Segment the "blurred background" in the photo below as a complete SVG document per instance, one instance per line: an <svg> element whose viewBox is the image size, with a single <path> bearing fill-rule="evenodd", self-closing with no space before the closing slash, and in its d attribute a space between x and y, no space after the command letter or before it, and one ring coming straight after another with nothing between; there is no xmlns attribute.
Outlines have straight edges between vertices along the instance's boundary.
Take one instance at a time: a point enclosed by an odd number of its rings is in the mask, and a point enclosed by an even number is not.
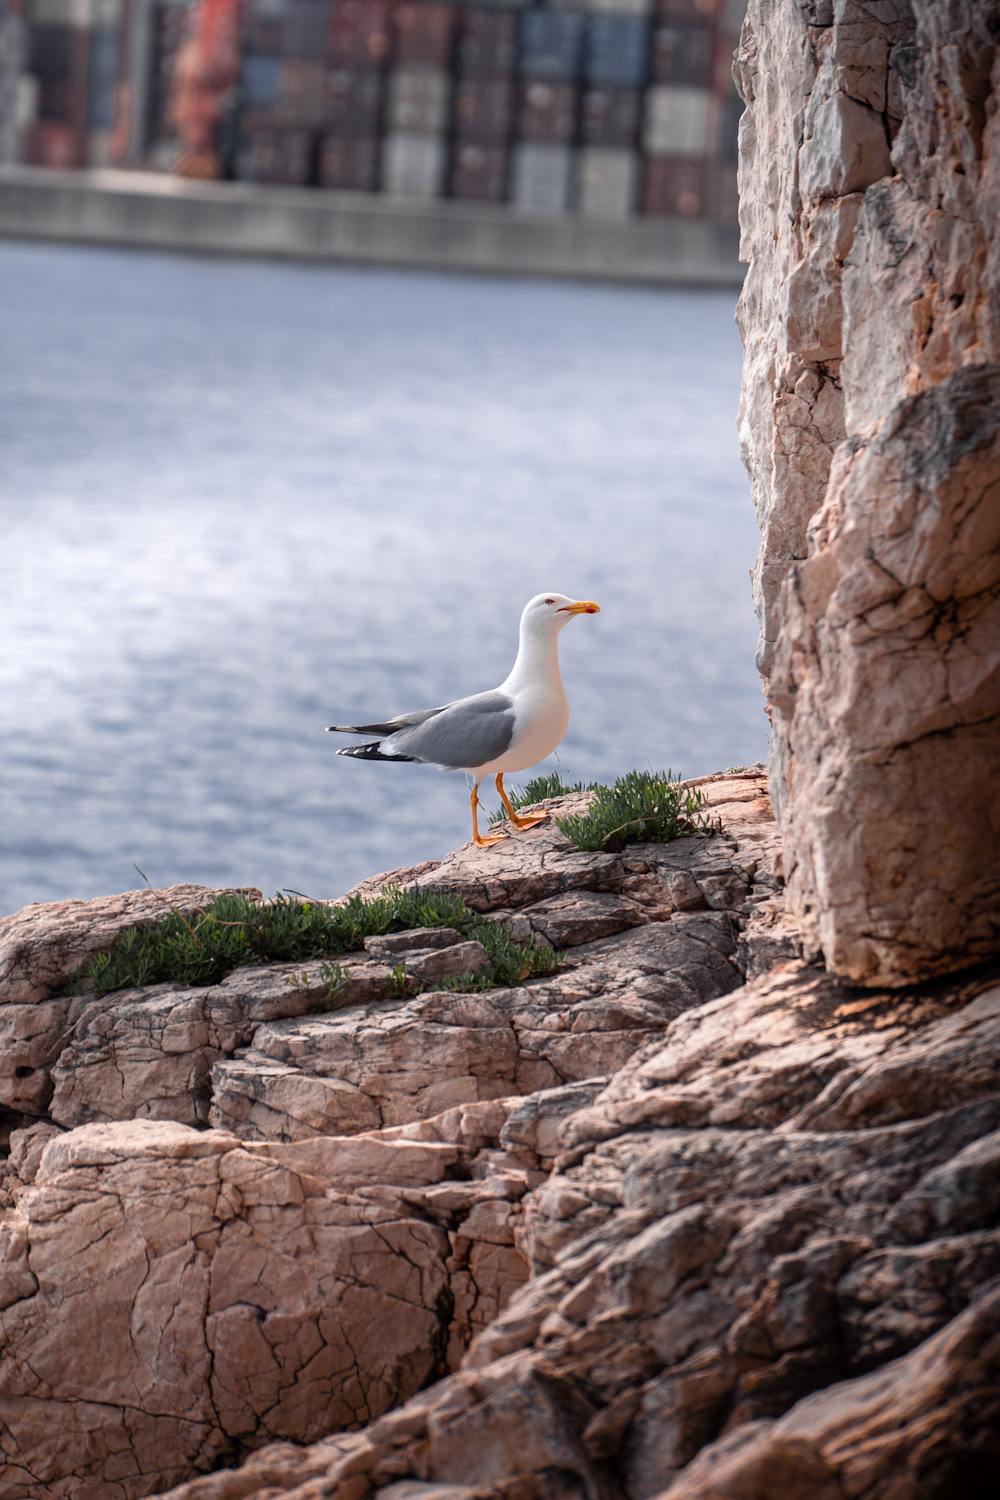
<svg viewBox="0 0 1000 1500"><path fill-rule="evenodd" d="M0 0L0 442L0 691L0 912L37 900L93 897L140 885L134 861L156 886L187 880L334 896L374 872L441 856L469 837L465 781L424 767L338 759L325 724L385 717L496 686L512 666L522 605L544 589L597 599L603 613L574 620L560 639L572 719L560 765L569 780L608 779L636 766L694 775L763 758L767 726L753 662L756 631L747 579L757 540L734 432L742 354L735 328L735 100L729 70L742 7L727 0L577 0L544 6L404 4L373 0ZM332 216L396 215L402 263L417 204L426 246L447 246L459 213L470 244L490 235L492 265L558 223L565 266L588 234L590 284L81 247L110 199L154 173L193 237L206 203L256 202L264 226L304 199ZM25 182L38 204L48 182L73 212L27 228ZM713 289L698 288L700 246L714 246ZM130 222L145 234L153 211L145 188ZM689 235L683 276L672 258L676 229Z"/></svg>
<svg viewBox="0 0 1000 1500"><path fill-rule="evenodd" d="M202 178L508 205L515 210L621 221L638 215L736 223L736 129L741 108L730 69L746 0L478 0L471 4L402 3L398 0L0 0L0 163L59 168L144 168Z"/></svg>
<svg viewBox="0 0 1000 1500"><path fill-rule="evenodd" d="M644 765L696 774L762 758L767 724L753 663L756 630L747 581L757 539L734 429L741 361L731 291L644 290L297 266L0 244L2 527L0 558L0 758L2 769L0 908L134 888L134 860L157 886L185 879L333 896L375 871L442 855L469 837L464 779L416 765L364 764L333 754L344 738L323 733L324 725L433 705L498 684L512 665L522 604L543 588L598 600L603 613L574 620L560 638L572 724L559 756L571 779L605 778Z"/></svg>

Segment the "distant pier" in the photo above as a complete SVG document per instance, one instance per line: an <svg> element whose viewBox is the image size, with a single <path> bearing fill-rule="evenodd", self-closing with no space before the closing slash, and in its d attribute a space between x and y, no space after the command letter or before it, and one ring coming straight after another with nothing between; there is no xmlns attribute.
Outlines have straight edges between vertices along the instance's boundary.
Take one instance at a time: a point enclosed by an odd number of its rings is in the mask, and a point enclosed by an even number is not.
<svg viewBox="0 0 1000 1500"><path fill-rule="evenodd" d="M198 182L155 173L107 170L64 171L17 166L0 168L0 237L204 254L276 258L301 261L670 286L739 286L746 269L738 260L738 230L701 219L643 217L615 221L512 211L511 206L443 199L427 200L239 182Z"/></svg>

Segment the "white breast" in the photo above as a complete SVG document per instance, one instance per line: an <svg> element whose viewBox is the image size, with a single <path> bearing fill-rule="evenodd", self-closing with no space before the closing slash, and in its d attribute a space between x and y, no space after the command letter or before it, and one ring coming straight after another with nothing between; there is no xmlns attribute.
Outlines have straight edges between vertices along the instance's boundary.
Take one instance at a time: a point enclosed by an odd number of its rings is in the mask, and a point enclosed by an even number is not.
<svg viewBox="0 0 1000 1500"><path fill-rule="evenodd" d="M484 775L523 771L540 763L554 751L564 738L569 722L569 709L562 683L525 688L514 696L514 731L511 745L503 755L485 766L476 769Z"/></svg>

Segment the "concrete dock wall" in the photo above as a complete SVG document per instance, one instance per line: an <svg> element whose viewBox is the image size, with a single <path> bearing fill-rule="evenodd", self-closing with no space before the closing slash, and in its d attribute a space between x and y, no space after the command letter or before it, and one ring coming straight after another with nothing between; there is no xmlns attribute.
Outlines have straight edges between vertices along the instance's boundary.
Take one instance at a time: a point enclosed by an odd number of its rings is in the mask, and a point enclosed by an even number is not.
<svg viewBox="0 0 1000 1500"><path fill-rule="evenodd" d="M1 167L0 172L0 237L177 251L472 272L682 286L739 285L745 272L737 257L738 231L699 220L645 218L621 222L522 214L503 206L443 200L430 202L242 183L190 181L156 174L100 170L63 172L23 167Z"/></svg>

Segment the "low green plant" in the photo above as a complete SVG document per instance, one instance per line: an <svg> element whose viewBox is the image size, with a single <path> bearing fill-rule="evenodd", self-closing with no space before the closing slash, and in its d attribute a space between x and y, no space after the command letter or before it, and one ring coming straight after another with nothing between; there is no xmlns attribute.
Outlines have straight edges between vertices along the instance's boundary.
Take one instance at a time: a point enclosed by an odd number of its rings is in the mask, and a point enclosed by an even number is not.
<svg viewBox="0 0 1000 1500"><path fill-rule="evenodd" d="M283 895L266 904L237 893L219 895L202 911L185 914L172 907L162 920L143 924L123 932L108 951L88 959L67 986L69 994L91 988L99 996L124 988L143 988L166 980L194 987L212 985L233 968L269 962L299 962L351 952L362 948L366 937L419 926L457 926L461 931L474 917L460 897L447 892L414 892L387 885L376 898L366 901L356 896L339 906L309 901L294 901Z"/></svg>
<svg viewBox="0 0 1000 1500"><path fill-rule="evenodd" d="M472 972L457 976L444 976L429 987L433 991L451 991L465 993L480 993L488 991L496 986L496 982L489 973L475 973Z"/></svg>
<svg viewBox="0 0 1000 1500"><path fill-rule="evenodd" d="M236 967L282 961L297 963L323 958L319 973L328 986L327 994L317 1005L318 1010L334 1010L349 975L336 958L363 948L365 937L418 927L453 926L466 937L484 943L491 964L487 973L441 982L447 988L483 989L520 983L527 976L551 972L562 958L550 950L516 944L500 924L485 924L458 896L448 892L416 892L386 885L377 897L367 900L355 896L338 906L280 896L268 904L237 893L218 896L204 910L187 914L172 908L161 921L141 924L122 933L109 950L85 961L63 993L93 992L98 997L123 988L143 988L166 981L193 987L212 985ZM388 985L390 994L406 997L420 992L421 986L398 964Z"/></svg>
<svg viewBox="0 0 1000 1500"><path fill-rule="evenodd" d="M422 991L422 985L408 974L404 963L400 963L393 968L386 982L386 990L389 996L395 998L406 999Z"/></svg>
<svg viewBox="0 0 1000 1500"><path fill-rule="evenodd" d="M521 944L512 938L508 930L502 923L494 922L469 927L466 936L472 940L479 941L487 951L493 984L506 987L517 986L527 978L541 976L554 972L565 959L565 953L535 945L534 938L527 944Z"/></svg>
<svg viewBox="0 0 1000 1500"><path fill-rule="evenodd" d="M662 773L633 771L617 779L612 787L600 786L586 814L556 819L557 825L581 851L622 848L628 842L658 841L665 842L687 835L713 836L717 830L703 809L707 802L701 792L684 788L679 777L668 770Z"/></svg>
<svg viewBox="0 0 1000 1500"><path fill-rule="evenodd" d="M318 1013L325 1013L338 1008L339 998L347 983L348 975L346 971L339 962L324 961L319 967L319 976L328 984L327 995L315 1003L315 1008Z"/></svg>
<svg viewBox="0 0 1000 1500"><path fill-rule="evenodd" d="M597 783L580 783L572 784L564 783L558 771L530 780L524 788L513 786L508 790L508 795L515 812L523 808L543 800L596 789ZM491 826L507 818L506 808L502 807L490 815L489 822Z"/></svg>

